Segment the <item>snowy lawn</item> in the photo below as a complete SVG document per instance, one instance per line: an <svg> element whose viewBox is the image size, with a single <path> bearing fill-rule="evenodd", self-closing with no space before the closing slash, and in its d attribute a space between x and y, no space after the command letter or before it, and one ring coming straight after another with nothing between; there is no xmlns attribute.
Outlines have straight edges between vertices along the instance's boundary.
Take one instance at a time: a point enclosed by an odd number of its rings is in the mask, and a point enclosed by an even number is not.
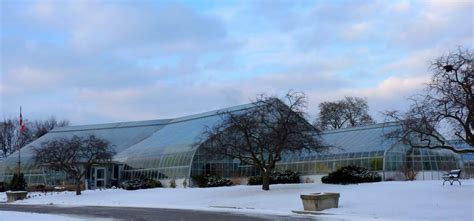
<svg viewBox="0 0 474 221"><path fill-rule="evenodd" d="M341 193L339 208L325 210L322 212L334 215L322 215L327 218L332 217L353 220L367 220L371 219L384 220L474 220L474 180L462 180L462 185L442 186L442 181L386 182L351 185L302 184L272 185L270 191L262 191L259 186L241 186L210 188L193 188L181 189L162 188L132 191L120 190L86 191L80 196L75 196L73 192L53 193L46 196L33 193L31 198L27 200L14 202L20 204L51 204L65 206L87 205L102 206L120 206L143 207L175 208L209 210L222 210L249 213L290 214L292 210L302 210L301 193L326 192L337 192Z"/></svg>

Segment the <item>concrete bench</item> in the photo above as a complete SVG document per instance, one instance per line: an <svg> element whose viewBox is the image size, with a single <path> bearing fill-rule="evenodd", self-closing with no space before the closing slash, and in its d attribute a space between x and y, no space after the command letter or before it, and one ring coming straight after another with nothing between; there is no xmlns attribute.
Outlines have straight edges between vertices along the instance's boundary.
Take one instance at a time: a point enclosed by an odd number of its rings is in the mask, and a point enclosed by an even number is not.
<svg viewBox="0 0 474 221"><path fill-rule="evenodd" d="M301 195L301 198L303 202L303 206L305 211L319 211L330 208L338 208L338 203L340 195L339 193L313 193L311 194L305 195Z"/></svg>
<svg viewBox="0 0 474 221"><path fill-rule="evenodd" d="M26 199L28 191L6 191L7 199L7 203L14 202L14 201Z"/></svg>

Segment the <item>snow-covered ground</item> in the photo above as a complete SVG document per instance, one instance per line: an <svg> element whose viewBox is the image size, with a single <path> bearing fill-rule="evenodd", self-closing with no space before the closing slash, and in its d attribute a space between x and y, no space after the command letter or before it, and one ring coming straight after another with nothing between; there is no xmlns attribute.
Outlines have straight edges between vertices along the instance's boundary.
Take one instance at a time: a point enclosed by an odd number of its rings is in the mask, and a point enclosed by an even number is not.
<svg viewBox="0 0 474 221"><path fill-rule="evenodd" d="M44 214L32 213L17 212L5 211L0 211L0 221L25 221L29 220L40 221L87 221L94 220L98 221L103 220L101 221L110 220L108 219L95 219L88 217L84 218L70 217L71 216L55 215Z"/></svg>
<svg viewBox="0 0 474 221"><path fill-rule="evenodd" d="M299 195L303 193L326 192L339 192L341 196L338 208L323 210L324 213L333 214L322 216L355 220L474 220L474 180L462 180L462 185L442 186L442 181L384 182L353 185L303 184L272 185L270 191L262 191L259 186L239 186L212 188L195 188L179 189L163 188L131 191L121 190L84 191L82 196L75 196L73 192L53 193L46 196L33 193L30 199L14 202L20 204L51 204L64 206L72 205L117 206L146 207L175 208L209 210L223 210L248 213L291 214L293 210L302 210L302 203Z"/></svg>

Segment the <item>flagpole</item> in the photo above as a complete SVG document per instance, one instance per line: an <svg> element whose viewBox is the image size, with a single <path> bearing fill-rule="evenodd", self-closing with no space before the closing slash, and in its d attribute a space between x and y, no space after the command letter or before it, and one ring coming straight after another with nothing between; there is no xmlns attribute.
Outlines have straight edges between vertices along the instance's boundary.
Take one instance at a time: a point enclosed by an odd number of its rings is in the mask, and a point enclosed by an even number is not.
<svg viewBox="0 0 474 221"><path fill-rule="evenodd" d="M22 128L22 112L21 114L22 110L20 105L20 123L19 134L19 138L18 155L18 176L20 176L21 172L21 144Z"/></svg>

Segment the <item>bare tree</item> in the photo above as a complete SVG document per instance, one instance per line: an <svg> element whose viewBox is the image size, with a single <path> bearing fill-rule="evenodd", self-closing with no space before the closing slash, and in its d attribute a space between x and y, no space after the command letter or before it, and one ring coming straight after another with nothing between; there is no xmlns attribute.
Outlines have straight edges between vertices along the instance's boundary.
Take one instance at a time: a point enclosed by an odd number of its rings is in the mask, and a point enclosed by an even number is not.
<svg viewBox="0 0 474 221"><path fill-rule="evenodd" d="M248 109L235 112L225 112L221 113L222 121L212 128L208 128L203 134L202 149L210 155L219 158L225 158L238 159L243 164L250 165L260 170L263 181L262 190L269 190L270 180L270 174L274 169L277 162L281 160L282 154L292 152L299 152L305 150L311 150L318 151L324 148L319 135L319 131L310 124L304 119L306 104L306 97L302 94L293 92L289 92L285 97L286 104L276 97L260 96L253 103L253 107Z"/></svg>
<svg viewBox="0 0 474 221"><path fill-rule="evenodd" d="M368 112L369 108L367 99L356 97L350 97L346 96L344 99L336 101L330 102L324 102L319 105L319 109L320 109L318 118L316 121L315 125L319 128L323 130L327 130L367 125L375 123L375 122Z"/></svg>
<svg viewBox="0 0 474 221"><path fill-rule="evenodd" d="M14 152L23 147L47 133L53 129L57 127L68 126L70 121L65 120L57 121L55 117L53 116L46 120L37 120L33 123L25 119L24 121L26 125L25 129L21 134L20 131L19 119L15 118L8 119L4 119L3 122L0 122L0 158L6 157L10 155Z"/></svg>
<svg viewBox="0 0 474 221"><path fill-rule="evenodd" d="M49 141L34 149L34 159L36 164L63 171L74 179L76 187L76 195L81 195L81 189L80 185L82 180L86 173L91 167L94 164L106 163L110 161L115 153L108 141L98 138L93 135L86 138L75 136L71 138L61 138Z"/></svg>
<svg viewBox="0 0 474 221"><path fill-rule="evenodd" d="M1 154L0 158L6 157L15 151L14 146L14 141L15 129L13 123L9 120L4 120L1 124L0 132L0 136Z"/></svg>
<svg viewBox="0 0 474 221"><path fill-rule="evenodd" d="M404 142L415 148L448 149L458 153L474 153L474 97L473 93L474 87L474 55L471 50L459 48L459 49L437 59L432 63L431 68L433 75L431 81L427 86L425 94L411 98L413 103L405 114L398 111L387 111L386 115L390 121L396 121L400 123L400 128L387 134L388 137L399 139ZM464 141L472 147L467 149L459 149L449 144L445 138L438 132L441 128L448 129L450 136Z"/></svg>
<svg viewBox="0 0 474 221"><path fill-rule="evenodd" d="M43 121L44 120L39 120L35 121L34 126L34 135L36 139L44 135L50 131L57 127L62 127L70 125L68 120L63 120L59 121L53 116L50 117L50 118Z"/></svg>
<svg viewBox="0 0 474 221"><path fill-rule="evenodd" d="M21 134L20 132L20 127L18 119L4 119L4 121L0 123L0 159L8 156L22 147L34 140L33 133L28 125Z"/></svg>

